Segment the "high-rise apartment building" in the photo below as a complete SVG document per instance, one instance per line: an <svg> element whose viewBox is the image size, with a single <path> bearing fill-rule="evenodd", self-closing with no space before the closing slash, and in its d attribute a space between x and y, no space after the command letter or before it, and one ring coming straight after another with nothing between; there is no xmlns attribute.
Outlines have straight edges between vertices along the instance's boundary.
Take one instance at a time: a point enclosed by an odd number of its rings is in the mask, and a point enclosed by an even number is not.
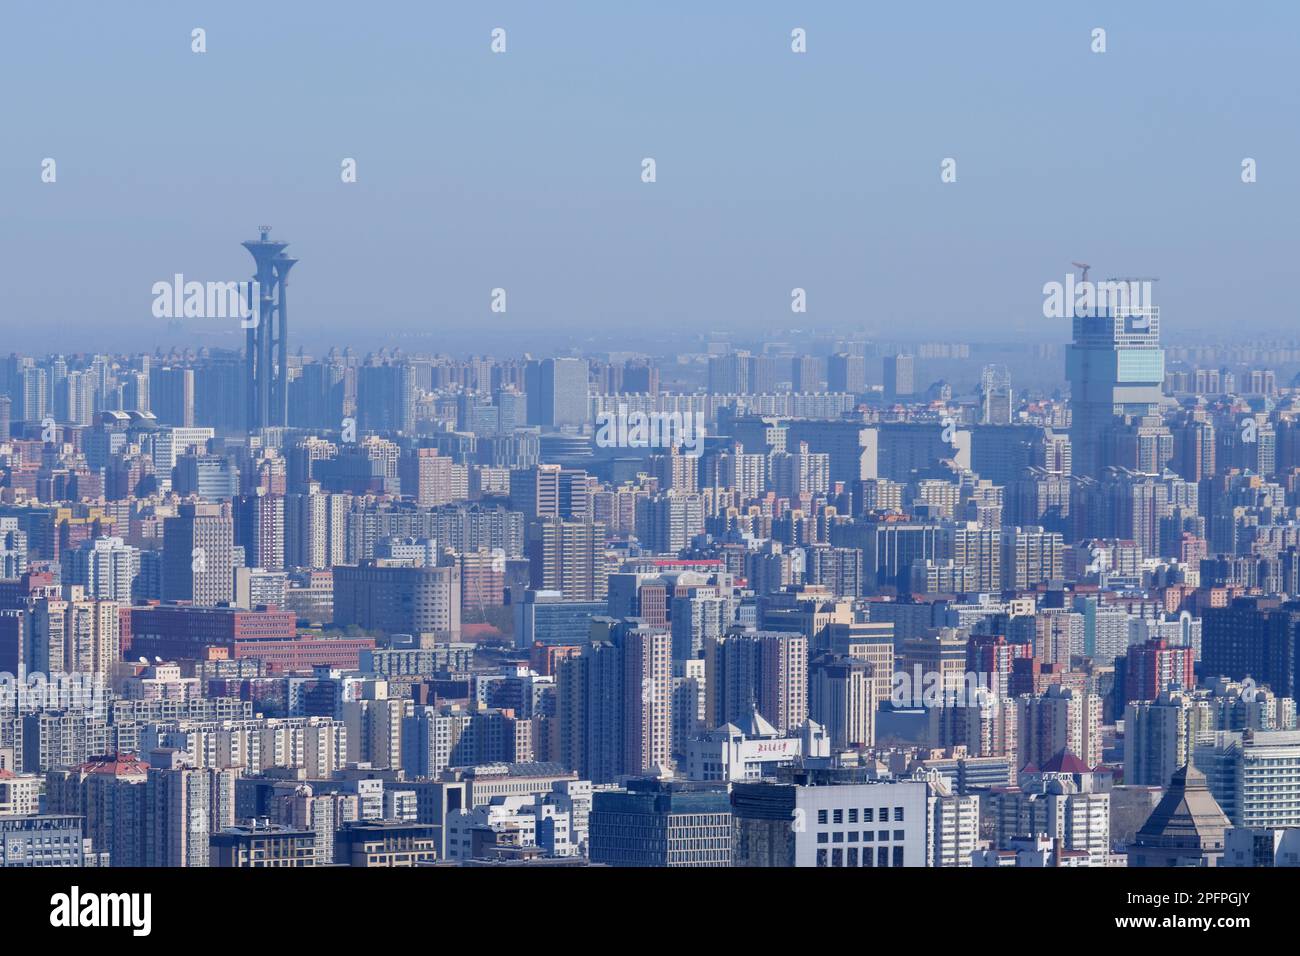
<svg viewBox="0 0 1300 956"><path fill-rule="evenodd" d="M164 519L163 527L163 569L162 586L164 599L170 601L187 601L199 606L212 606L233 600L233 571L235 564L234 523L229 510L219 504L180 504L177 516Z"/></svg>
<svg viewBox="0 0 1300 956"><path fill-rule="evenodd" d="M528 424L557 430L566 426L582 426L590 417L589 400L589 368L586 359L570 358L549 358L528 361L524 371L527 417Z"/></svg>
<svg viewBox="0 0 1300 956"><path fill-rule="evenodd" d="M906 400L915 394L915 377L914 356L906 352L891 356L885 356L883 364L883 381L885 399L892 401L902 399Z"/></svg>
<svg viewBox="0 0 1300 956"><path fill-rule="evenodd" d="M558 591L568 601L592 601L604 599L607 595L608 575L604 553L605 543L605 526L597 521L592 523L547 519L530 526L530 541L525 550L531 564L531 586L539 590Z"/></svg>
<svg viewBox="0 0 1300 956"><path fill-rule="evenodd" d="M879 703L875 698L871 664L866 661L835 654L825 654L813 661L809 669L809 716L826 730L835 749L845 750L874 744L876 715Z"/></svg>
<svg viewBox="0 0 1300 956"><path fill-rule="evenodd" d="M865 357L861 354L837 353L830 356L827 361L827 390L831 392L843 392L856 395L865 391L867 382Z"/></svg>
<svg viewBox="0 0 1300 956"><path fill-rule="evenodd" d="M140 550L127 544L119 537L101 537L65 553L62 564L65 584L82 585L88 598L113 601L126 605L132 603L134 582L140 570Z"/></svg>
<svg viewBox="0 0 1300 956"><path fill-rule="evenodd" d="M708 722L712 726L743 721L755 709L781 733L787 733L804 723L808 716L808 639L805 635L772 631L747 631L733 630L718 640L704 641Z"/></svg>
<svg viewBox="0 0 1300 956"><path fill-rule="evenodd" d="M1025 695L1019 699L1020 718L1018 731L1019 753L1022 764L1044 765L1061 752L1072 754L1090 768L1102 764L1100 723L1103 703L1097 695L1055 685L1039 696Z"/></svg>
<svg viewBox="0 0 1300 956"><path fill-rule="evenodd" d="M159 750L151 753L147 779L145 783L144 844L143 865L149 867L206 867L210 865L210 834L234 826L235 783L239 770L197 769L186 766L178 752L171 750Z"/></svg>

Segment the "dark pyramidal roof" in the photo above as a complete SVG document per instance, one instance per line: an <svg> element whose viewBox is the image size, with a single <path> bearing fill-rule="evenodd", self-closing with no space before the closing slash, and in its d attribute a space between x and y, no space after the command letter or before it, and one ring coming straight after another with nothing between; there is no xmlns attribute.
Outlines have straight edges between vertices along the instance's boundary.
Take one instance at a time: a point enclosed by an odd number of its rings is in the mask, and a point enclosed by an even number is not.
<svg viewBox="0 0 1300 956"><path fill-rule="evenodd" d="M1209 790L1205 775L1189 763L1176 771L1171 780L1169 789L1137 834L1137 843L1148 846L1223 846L1224 831L1232 826Z"/></svg>

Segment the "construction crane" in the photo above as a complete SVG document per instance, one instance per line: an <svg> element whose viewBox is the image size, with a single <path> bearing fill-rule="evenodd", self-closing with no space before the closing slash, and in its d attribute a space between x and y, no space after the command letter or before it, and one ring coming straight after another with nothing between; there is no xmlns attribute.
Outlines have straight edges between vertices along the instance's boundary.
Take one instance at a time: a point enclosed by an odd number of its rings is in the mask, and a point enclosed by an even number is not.
<svg viewBox="0 0 1300 956"><path fill-rule="evenodd" d="M1105 280L1108 283L1119 283L1124 285L1132 294L1136 294L1140 284L1144 286L1149 283L1159 282L1159 277L1148 276L1142 277L1126 277L1110 277ZM1149 293L1150 289L1146 289L1145 292ZM1150 301L1146 304L1150 305Z"/></svg>
<svg viewBox="0 0 1300 956"><path fill-rule="evenodd" d="M1070 264L1074 267L1082 270L1082 275L1081 282L1086 282L1087 280L1088 271L1091 267L1090 264L1074 261Z"/></svg>

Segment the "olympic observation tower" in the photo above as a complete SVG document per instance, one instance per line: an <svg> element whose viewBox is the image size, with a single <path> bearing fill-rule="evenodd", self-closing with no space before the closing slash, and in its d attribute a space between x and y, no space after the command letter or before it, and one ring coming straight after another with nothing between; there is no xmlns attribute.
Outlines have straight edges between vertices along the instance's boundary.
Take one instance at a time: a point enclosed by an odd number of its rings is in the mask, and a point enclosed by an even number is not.
<svg viewBox="0 0 1300 956"><path fill-rule="evenodd" d="M260 226L260 239L242 242L255 260L256 272L254 276L260 296L255 315L258 319L246 329L246 381L248 392L248 429L250 434L271 426L288 426L288 354L287 275L297 260L282 253L289 243L269 240L270 226Z"/></svg>

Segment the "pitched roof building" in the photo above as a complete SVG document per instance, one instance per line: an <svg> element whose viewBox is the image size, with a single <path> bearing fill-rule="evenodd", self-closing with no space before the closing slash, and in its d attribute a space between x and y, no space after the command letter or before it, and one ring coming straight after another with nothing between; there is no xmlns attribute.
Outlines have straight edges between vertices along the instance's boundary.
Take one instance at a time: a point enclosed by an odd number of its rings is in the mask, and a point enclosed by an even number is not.
<svg viewBox="0 0 1300 956"><path fill-rule="evenodd" d="M1225 832L1232 825L1209 790L1204 773L1188 763L1173 774L1169 789L1146 822L1138 831L1135 842L1129 847L1129 867L1217 866L1223 856Z"/></svg>

